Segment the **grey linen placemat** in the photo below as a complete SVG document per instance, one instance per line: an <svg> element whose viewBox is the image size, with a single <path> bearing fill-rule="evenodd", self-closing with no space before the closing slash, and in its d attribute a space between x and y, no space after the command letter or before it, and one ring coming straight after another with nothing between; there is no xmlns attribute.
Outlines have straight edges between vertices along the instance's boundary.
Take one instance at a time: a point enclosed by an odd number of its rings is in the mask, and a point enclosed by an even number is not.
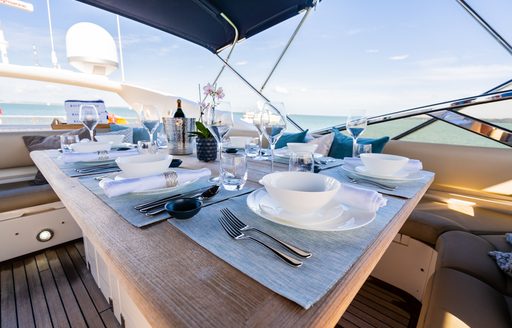
<svg viewBox="0 0 512 328"><path fill-rule="evenodd" d="M137 193L132 193L110 198L105 195L103 191L99 186L99 182L92 177L81 177L78 181L92 192L106 204L115 211L128 222L133 225L140 228L151 224L165 220L169 218L169 214L165 212L164 213L149 217L133 208L135 205L156 200L168 196L190 192L196 189L210 186L212 184L208 182L208 177L202 178L191 184L172 192L158 194L148 195ZM221 188L220 192L212 198L204 201L204 206L222 201L251 191L254 188L248 188L241 191L227 191Z"/></svg>
<svg viewBox="0 0 512 328"><path fill-rule="evenodd" d="M265 220L249 210L246 204L246 196L241 196L209 207L207 211L203 211L191 219L182 221L170 219L168 222L215 255L258 282L275 292L307 309L324 296L339 279L343 277L365 252L395 215L405 205L406 200L395 198L388 198L388 205L378 211L376 219L369 224L361 228L349 231L337 232L322 232L297 229L284 226ZM303 266L298 268L289 266L265 248L251 240L234 240L230 238L219 224L220 208L228 208L247 224L254 226L278 238L312 252L312 257L304 260ZM247 233L269 242L264 236L253 232ZM276 244L272 244L277 248L285 251Z"/></svg>
<svg viewBox="0 0 512 328"><path fill-rule="evenodd" d="M63 160L59 158L61 154L58 150L52 150L47 152L50 157L65 174L70 177L77 177L97 175L101 175L121 171L118 167L102 170L98 170L93 172L85 172L87 173L77 172L76 169L94 168L94 165L85 165L77 163L67 163L63 161ZM116 164L112 160L109 164ZM101 164L106 164L104 163L98 163Z"/></svg>
<svg viewBox="0 0 512 328"><path fill-rule="evenodd" d="M420 171L423 176L422 179L405 183L396 184L396 189L392 191L380 188L374 185L365 183L354 184L362 188L373 190L380 192L380 193L409 199L415 196L418 190L424 186L435 174L431 172L427 171ZM322 174L333 177L341 182L346 183L353 184L349 179L347 173L341 168L338 169L323 171L319 174ZM387 182L382 181L383 184Z"/></svg>

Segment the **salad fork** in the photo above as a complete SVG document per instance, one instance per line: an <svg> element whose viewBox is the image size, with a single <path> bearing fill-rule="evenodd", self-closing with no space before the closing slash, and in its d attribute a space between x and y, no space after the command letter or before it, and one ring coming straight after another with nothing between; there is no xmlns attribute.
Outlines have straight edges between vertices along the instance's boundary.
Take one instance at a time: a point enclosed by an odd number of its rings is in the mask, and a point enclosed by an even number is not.
<svg viewBox="0 0 512 328"><path fill-rule="evenodd" d="M312 253L301 249L295 246L286 243L258 229L254 227L250 227L239 219L227 208L222 208L221 212L225 218L229 222L240 231L246 231L253 230L265 235L273 240L277 242L295 254L302 257L307 258L311 257Z"/></svg>
<svg viewBox="0 0 512 328"><path fill-rule="evenodd" d="M249 239L255 241L260 244L272 251L277 256L288 264L294 267L299 267L304 263L298 260L279 251L270 246L263 242L253 237L246 235L239 230L234 227L223 217L218 218L220 224L229 236L234 239L237 240Z"/></svg>

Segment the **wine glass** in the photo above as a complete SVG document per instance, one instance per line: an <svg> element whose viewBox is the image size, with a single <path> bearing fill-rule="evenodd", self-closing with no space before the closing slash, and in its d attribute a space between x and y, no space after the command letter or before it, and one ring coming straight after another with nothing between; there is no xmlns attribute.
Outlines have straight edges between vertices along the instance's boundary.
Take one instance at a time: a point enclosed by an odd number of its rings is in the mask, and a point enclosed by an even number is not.
<svg viewBox="0 0 512 328"><path fill-rule="evenodd" d="M220 167L222 161L220 161L222 154L222 150L223 142L224 138L233 126L234 125L233 114L231 110L230 102L221 102L213 106L206 108L203 114L203 123L208 129L212 134L218 144L219 154L219 172L221 172ZM217 182L221 179L219 177L215 177L210 180L213 182Z"/></svg>
<svg viewBox="0 0 512 328"><path fill-rule="evenodd" d="M350 112L347 118L346 125L346 129L353 139L353 149L352 156L355 157L357 156L357 141L360 136L365 130L367 126L367 119L365 111L361 110L357 111L358 110Z"/></svg>
<svg viewBox="0 0 512 328"><path fill-rule="evenodd" d="M261 122L261 118L263 111L262 106L263 108L263 102L262 104L258 104L259 110L259 111L254 114L253 120L253 124L256 128L258 132L259 148L258 156L254 157L253 160L264 160L268 159L263 155L263 128Z"/></svg>
<svg viewBox="0 0 512 328"><path fill-rule="evenodd" d="M259 121L264 135L269 142L271 150L271 171L274 172L274 153L275 145L286 129L286 124L287 120L283 102L266 102L263 106L261 112L259 116Z"/></svg>
<svg viewBox="0 0 512 328"><path fill-rule="evenodd" d="M150 144L154 144L154 133L158 128L160 124L160 111L156 108L152 106L142 106L140 113L140 119L142 124L148 133L149 135Z"/></svg>
<svg viewBox="0 0 512 328"><path fill-rule="evenodd" d="M90 140L94 142L94 130L97 125L99 121L99 116L98 111L96 106L92 104L84 104L79 107L79 119L85 127L86 127L90 134Z"/></svg>

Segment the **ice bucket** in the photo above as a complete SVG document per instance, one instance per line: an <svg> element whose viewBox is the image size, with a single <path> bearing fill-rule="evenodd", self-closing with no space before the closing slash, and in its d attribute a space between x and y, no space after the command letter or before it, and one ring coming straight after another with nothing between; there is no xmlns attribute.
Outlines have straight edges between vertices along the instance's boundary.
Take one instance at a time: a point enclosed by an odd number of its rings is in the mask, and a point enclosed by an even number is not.
<svg viewBox="0 0 512 328"><path fill-rule="evenodd" d="M163 120L164 128L169 144L169 153L173 155L184 155L193 153L194 145L194 137L189 136L189 132L195 131L195 118L178 118L164 117Z"/></svg>

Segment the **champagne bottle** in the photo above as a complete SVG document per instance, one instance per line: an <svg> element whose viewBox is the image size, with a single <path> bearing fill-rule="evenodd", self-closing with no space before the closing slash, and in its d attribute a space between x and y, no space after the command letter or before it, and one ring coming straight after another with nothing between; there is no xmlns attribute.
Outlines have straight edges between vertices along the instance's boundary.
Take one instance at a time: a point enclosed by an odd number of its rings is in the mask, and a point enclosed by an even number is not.
<svg viewBox="0 0 512 328"><path fill-rule="evenodd" d="M181 99L177 99L177 108L174 114L174 118L185 118L185 115L181 107Z"/></svg>

